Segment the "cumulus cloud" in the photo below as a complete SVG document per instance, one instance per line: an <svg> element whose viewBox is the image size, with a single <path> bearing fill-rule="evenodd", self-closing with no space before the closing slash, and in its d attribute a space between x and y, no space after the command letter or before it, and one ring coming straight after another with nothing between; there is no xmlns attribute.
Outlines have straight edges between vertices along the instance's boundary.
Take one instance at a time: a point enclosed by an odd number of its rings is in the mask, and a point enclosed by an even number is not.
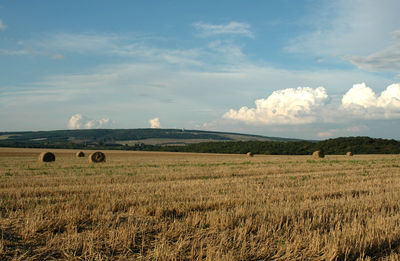
<svg viewBox="0 0 400 261"><path fill-rule="evenodd" d="M249 108L245 106L237 110L232 109L223 115L223 118L240 121L247 123L256 124L305 124L314 122L317 120L318 112L326 102L328 98L328 96L324 87L319 87L315 89L308 87L298 87L297 89L291 88L275 91L266 99L259 99L255 101L256 108Z"/></svg>
<svg viewBox="0 0 400 261"><path fill-rule="evenodd" d="M358 116L363 118L374 119L387 118L385 119L396 118L400 118L400 84L392 84L387 87L379 96L369 87L364 83L359 83L361 84L356 84L343 96L342 101L342 105L343 109L349 112L355 116Z"/></svg>
<svg viewBox="0 0 400 261"><path fill-rule="evenodd" d="M376 107L377 103L377 98L375 92L369 87L367 87L365 83L362 83L358 84L354 84L352 88L343 96L342 100L342 104L344 108L349 108L353 106L357 106L363 108Z"/></svg>
<svg viewBox="0 0 400 261"><path fill-rule="evenodd" d="M160 118L153 118L155 119L151 119L149 120L150 126L150 128L160 128L161 126L159 119Z"/></svg>
<svg viewBox="0 0 400 261"><path fill-rule="evenodd" d="M199 33L199 36L204 37L214 36L219 35L238 35L247 37L254 38L254 36L250 29L250 25L247 23L243 23L232 21L230 23L226 24L209 24L201 22L197 22L193 24L193 25Z"/></svg>
<svg viewBox="0 0 400 261"><path fill-rule="evenodd" d="M68 128L71 129L97 129L101 128L110 127L112 123L112 122L109 118L105 118L98 120L93 120L79 113L74 115L70 118L70 119L68 123Z"/></svg>
<svg viewBox="0 0 400 261"><path fill-rule="evenodd" d="M7 27L2 21L0 18L0 30L5 30Z"/></svg>

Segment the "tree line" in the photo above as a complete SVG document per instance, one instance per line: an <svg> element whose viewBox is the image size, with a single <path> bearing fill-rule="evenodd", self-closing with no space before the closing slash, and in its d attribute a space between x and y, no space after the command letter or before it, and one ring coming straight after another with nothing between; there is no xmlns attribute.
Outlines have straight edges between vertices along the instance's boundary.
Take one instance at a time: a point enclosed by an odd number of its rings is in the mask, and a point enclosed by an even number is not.
<svg viewBox="0 0 400 261"><path fill-rule="evenodd" d="M282 142L280 141L238 141L216 142L206 142L194 144L190 144L185 146L154 146L151 150L183 152L214 153L230 153L243 154L249 152L256 154L277 155L308 155L313 153L314 151L322 149L326 154L345 154L350 151L356 154L396 154L400 153L400 142L395 140L382 139L366 137L340 137L342 138L329 139L317 142L307 141Z"/></svg>

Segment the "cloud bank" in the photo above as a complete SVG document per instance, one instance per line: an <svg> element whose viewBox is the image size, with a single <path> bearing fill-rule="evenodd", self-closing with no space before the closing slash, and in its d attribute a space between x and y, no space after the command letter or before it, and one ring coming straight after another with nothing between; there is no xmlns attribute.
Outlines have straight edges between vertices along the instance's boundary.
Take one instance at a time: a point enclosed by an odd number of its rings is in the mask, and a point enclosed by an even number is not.
<svg viewBox="0 0 400 261"><path fill-rule="evenodd" d="M110 127L112 123L112 122L109 118L105 118L98 120L93 120L79 113L74 115L70 118L70 119L68 123L68 128L71 129L96 129Z"/></svg>
<svg viewBox="0 0 400 261"><path fill-rule="evenodd" d="M342 97L340 101L332 102L323 86L315 89L308 87L291 88L274 91L270 96L265 99L259 99L255 101L255 108L250 108L243 106L239 110L231 109L222 116L225 119L257 125L292 125L307 124L319 122L350 122L353 118L368 120L393 119L400 119L400 83L395 83L390 85L378 95L375 91L364 83L359 83L352 86ZM331 136L339 130L334 131L320 132L319 137ZM354 132L354 128L348 130Z"/></svg>
<svg viewBox="0 0 400 261"><path fill-rule="evenodd" d="M150 128L160 128L161 126L159 119L160 118L153 118L155 119L151 119L149 120L150 126Z"/></svg>
<svg viewBox="0 0 400 261"><path fill-rule="evenodd" d="M223 115L223 118L228 119L241 121L246 123L265 124L305 124L315 122L317 119L318 113L326 102L328 98L325 88L321 87L314 89L307 87L298 87L297 89L291 88L275 91L266 99L259 99L255 101L256 108L249 108L245 106L237 110L231 109Z"/></svg>

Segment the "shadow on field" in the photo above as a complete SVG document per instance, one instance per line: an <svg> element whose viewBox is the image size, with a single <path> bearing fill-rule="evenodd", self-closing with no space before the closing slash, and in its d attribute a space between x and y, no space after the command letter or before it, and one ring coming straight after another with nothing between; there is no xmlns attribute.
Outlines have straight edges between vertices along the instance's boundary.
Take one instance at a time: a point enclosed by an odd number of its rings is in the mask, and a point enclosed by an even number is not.
<svg viewBox="0 0 400 261"><path fill-rule="evenodd" d="M400 243L400 239L398 239L391 241L385 240L381 243L373 244L365 249L364 251L355 250L347 254L345 253L338 255L337 259L335 260L359 260L360 257L368 257L372 259L370 260L379 260L383 259L388 256L392 253L399 253Z"/></svg>

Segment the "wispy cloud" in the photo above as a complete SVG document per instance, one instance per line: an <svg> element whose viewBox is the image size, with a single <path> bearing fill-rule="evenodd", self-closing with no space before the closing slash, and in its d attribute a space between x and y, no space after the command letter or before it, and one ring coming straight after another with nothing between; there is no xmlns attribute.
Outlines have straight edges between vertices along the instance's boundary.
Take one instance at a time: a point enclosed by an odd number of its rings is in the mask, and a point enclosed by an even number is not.
<svg viewBox="0 0 400 261"><path fill-rule="evenodd" d="M387 71L400 72L400 30L399 30L392 33L393 39L391 44L386 48L382 50L364 57L362 56L351 56L347 59L358 67L370 71Z"/></svg>
<svg viewBox="0 0 400 261"><path fill-rule="evenodd" d="M56 57L60 58L61 53L77 54L91 56L120 57L154 62L161 61L171 64L182 65L201 65L200 58L204 56L202 49L170 49L154 47L151 43L145 42L148 40L153 40L155 39L132 35L108 34L82 33L75 34L67 33L60 33L53 35L43 35L41 38L28 40L23 43L36 51L52 58ZM53 56L55 52L58 56ZM49 56L48 53L54 53Z"/></svg>
<svg viewBox="0 0 400 261"><path fill-rule="evenodd" d="M199 37L206 37L222 35L234 35L247 37L251 38L255 38L253 33L250 29L250 25L248 23L244 23L232 21L226 24L211 24L207 23L199 22L194 23L193 25L198 32Z"/></svg>
<svg viewBox="0 0 400 261"><path fill-rule="evenodd" d="M40 38L26 41L27 44L34 46L39 49L52 51L53 50L62 50L81 54L105 52L107 51L110 52L115 49L122 40L120 36L111 34L107 35L103 34L87 34L83 33L77 34L63 33L59 33L54 35L44 35Z"/></svg>
<svg viewBox="0 0 400 261"><path fill-rule="evenodd" d="M15 56L26 55L31 54L31 51L29 51L25 49L16 50L12 50L0 49L0 55L11 56Z"/></svg>
<svg viewBox="0 0 400 261"><path fill-rule="evenodd" d="M390 41L390 33L400 29L400 21L398 18L398 11L400 8L400 2L396 0L384 0L380 1L368 0L364 1L352 0L339 0L337 1L326 1L316 2L315 10L308 18L303 26L310 29L304 32L292 39L284 49L290 52L303 53L311 53L318 56L336 56L340 57L352 55L356 55L363 56L377 50L385 49Z"/></svg>
<svg viewBox="0 0 400 261"><path fill-rule="evenodd" d="M8 28L7 27L0 18L0 30L4 30Z"/></svg>
<svg viewBox="0 0 400 261"><path fill-rule="evenodd" d="M123 58L132 62L139 63L144 63L167 64L173 66L179 66L186 69L193 67L202 68L219 67L224 66L235 67L248 61L242 50L242 46L238 45L234 40L223 39L215 39L207 44L199 47L195 47L187 49L175 49L158 47L157 40L154 39L131 36L115 34L107 34L83 33L75 34L59 33L52 35L46 34L34 39L24 41L20 44L26 48L18 51L8 50L0 50L0 55L15 55L30 54L41 55L55 59L61 59L74 55L97 56L109 59L118 59Z"/></svg>

